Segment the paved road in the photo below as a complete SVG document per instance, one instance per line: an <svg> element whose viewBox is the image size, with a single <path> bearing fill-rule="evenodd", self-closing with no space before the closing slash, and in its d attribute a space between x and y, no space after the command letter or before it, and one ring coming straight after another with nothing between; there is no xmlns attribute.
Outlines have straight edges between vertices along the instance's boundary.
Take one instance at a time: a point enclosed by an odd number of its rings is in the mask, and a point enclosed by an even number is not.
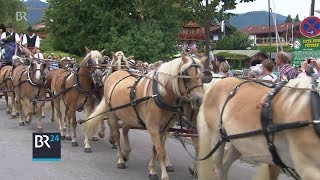
<svg viewBox="0 0 320 180"><path fill-rule="evenodd" d="M131 157L127 165L127 169L121 170L116 168L116 152L103 138L96 142L92 142L93 153L87 154L83 152L83 143L82 126L78 125L78 137L79 147L72 147L70 141L62 141L62 162L32 162L32 133L36 128L35 118L32 123L23 127L18 126L18 119L11 119L4 113L5 105L2 99L0 101L0 180L60 180L64 179L71 180L79 180L83 179L98 180L139 180L148 179L148 172L147 167L151 153L151 148L150 139L148 135L145 131L133 130L130 133L132 149ZM177 140L170 139L167 144L167 150L176 171L169 174L170 179L177 180L185 180L194 179L188 174L187 167L191 164L191 160ZM229 176L229 180L250 180L256 171L256 166L238 161L232 167ZM58 132L58 124L50 122L48 112L43 124L44 132Z"/></svg>

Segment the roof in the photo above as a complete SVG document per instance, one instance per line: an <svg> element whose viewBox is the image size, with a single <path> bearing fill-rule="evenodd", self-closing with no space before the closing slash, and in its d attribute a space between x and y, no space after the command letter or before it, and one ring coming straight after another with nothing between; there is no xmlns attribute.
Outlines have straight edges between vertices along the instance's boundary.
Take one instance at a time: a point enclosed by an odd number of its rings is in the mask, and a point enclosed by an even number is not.
<svg viewBox="0 0 320 180"><path fill-rule="evenodd" d="M45 22L41 22L39 23L34 25L33 28L33 29L38 30L41 28L44 28L45 26Z"/></svg>
<svg viewBox="0 0 320 180"><path fill-rule="evenodd" d="M268 25L264 25L262 26L250 26L240 29L240 32L247 34L262 34L269 33L269 27ZM291 22L293 23L289 23L277 24L277 28L278 32L284 32L288 29L291 30L293 24L293 27L297 27L300 26L300 22ZM275 33L275 26L273 25L272 24L270 29L272 33Z"/></svg>
<svg viewBox="0 0 320 180"><path fill-rule="evenodd" d="M260 50L214 50L213 53L214 51L214 55L219 54L217 53L225 52L233 54L238 54L245 55L249 57L253 57L261 53L262 54L263 54L268 57L269 56Z"/></svg>

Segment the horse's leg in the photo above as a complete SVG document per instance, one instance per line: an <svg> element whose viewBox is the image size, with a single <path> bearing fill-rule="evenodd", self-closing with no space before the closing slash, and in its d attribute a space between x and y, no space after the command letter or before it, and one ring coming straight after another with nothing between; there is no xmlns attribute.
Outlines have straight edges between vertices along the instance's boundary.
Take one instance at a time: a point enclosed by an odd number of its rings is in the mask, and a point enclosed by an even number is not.
<svg viewBox="0 0 320 180"><path fill-rule="evenodd" d="M52 112L51 110L52 114L51 117L51 122L55 122L55 117L54 113L55 115L54 101L50 101Z"/></svg>
<svg viewBox="0 0 320 180"><path fill-rule="evenodd" d="M24 118L24 114L22 108L21 98L20 97L16 97L16 103L15 101L17 111L18 111L20 115L19 118L19 126L24 126L25 124L23 120Z"/></svg>
<svg viewBox="0 0 320 180"><path fill-rule="evenodd" d="M115 144L115 140L113 134L114 134L113 130L114 131L111 126L109 119L107 122L109 127L109 139L108 137L109 142L112 146L112 149L116 149L117 147Z"/></svg>
<svg viewBox="0 0 320 180"><path fill-rule="evenodd" d="M130 126L123 124L122 129L123 134L124 146L124 159L125 161L129 160L129 155L131 151L131 149L128 135L130 128Z"/></svg>
<svg viewBox="0 0 320 180"><path fill-rule="evenodd" d="M166 168L167 172L174 172L174 168L170 160L168 155L165 156L165 160ZM161 141L163 145L164 147L165 145L165 143L168 137L168 133L165 133L165 134L161 136Z"/></svg>
<svg viewBox="0 0 320 180"><path fill-rule="evenodd" d="M6 104L7 110L6 108L6 113L9 114L11 113L11 108L9 104L8 94L9 93L5 92L3 94L5 98Z"/></svg>
<svg viewBox="0 0 320 180"><path fill-rule="evenodd" d="M151 127L147 127L147 128L149 131L151 138L156 150L158 160L160 161L162 176L161 174L161 179L164 180L168 180L169 178L166 168L165 157L166 159L166 153L165 148L162 143L161 140L161 136L158 129L160 128Z"/></svg>
<svg viewBox="0 0 320 180"><path fill-rule="evenodd" d="M71 117L67 119L70 119L72 128L72 146L74 147L78 146L78 143L76 139L76 129L77 125L76 116L76 110L72 109L69 109L68 114L69 117Z"/></svg>
<svg viewBox="0 0 320 180"><path fill-rule="evenodd" d="M192 142L195 150L195 157L198 157L199 151L199 138L197 137L191 137ZM198 176L197 175L196 170L197 172L196 166L197 168L197 162L195 161L193 161L193 164L189 166L189 170L190 174L194 177Z"/></svg>
<svg viewBox="0 0 320 180"><path fill-rule="evenodd" d="M113 132L112 137L113 135L115 142L116 147L117 145L117 158L118 156L117 168L121 169L125 169L126 167L124 159L124 156L121 150L120 137L119 126L117 117L112 113L110 113L109 116L110 128L114 129L113 130Z"/></svg>
<svg viewBox="0 0 320 180"><path fill-rule="evenodd" d="M16 106L15 108L16 104L15 106L15 94L12 92L9 93L9 94L11 101L11 108L12 106L11 111L11 116L12 118L16 118L17 116Z"/></svg>
<svg viewBox="0 0 320 180"><path fill-rule="evenodd" d="M214 146L218 143L219 139L219 130L217 129L211 130L213 129L209 129L207 124L205 120L202 116L201 111L198 116L198 123L199 145L199 153L198 158L204 158L211 151L213 146ZM213 161L212 157L207 158L209 159L203 160L198 162L198 168L197 172L198 178L199 180L218 179L222 179L223 176L222 176L221 172L219 174L219 170L222 171L223 170L222 165L222 160L223 156L224 146L220 146L216 151L214 154L216 156L220 156L220 161L218 157L213 158L217 161ZM220 162L220 167L216 165ZM213 166L215 165L216 167Z"/></svg>
<svg viewBox="0 0 320 180"><path fill-rule="evenodd" d="M253 180L277 180L280 173L280 168L278 166L274 165L265 164L261 164L258 169L257 174L254 176Z"/></svg>
<svg viewBox="0 0 320 180"><path fill-rule="evenodd" d="M24 98L23 98L21 102L22 102L22 108L24 112L26 117L25 118L25 122L29 124L29 122L30 124L32 120L33 108L33 103L30 103L29 99L26 97Z"/></svg>
<svg viewBox="0 0 320 180"><path fill-rule="evenodd" d="M38 117L37 131L40 132L44 131L43 130L42 125L42 116L43 112L42 111L44 104L44 102L40 102L40 103L38 102L36 106L37 106L36 112Z"/></svg>
<svg viewBox="0 0 320 180"><path fill-rule="evenodd" d="M64 113L64 117L63 122L65 123L66 133L66 140L72 140L71 133L71 122L70 124L71 118L68 112L69 112L69 108L66 108Z"/></svg>
<svg viewBox="0 0 320 180"><path fill-rule="evenodd" d="M225 151L223 157L223 171L225 172L224 175L224 179L227 179L227 173L232 164L235 160L239 159L240 155L241 155L237 149L231 144L229 143L225 149Z"/></svg>
<svg viewBox="0 0 320 180"><path fill-rule="evenodd" d="M62 114L60 108L60 98L58 98L53 101L54 107L56 114L56 116L59 121L59 129L61 133L61 139L64 140L65 140L65 130L66 132L65 124L62 118Z"/></svg>
<svg viewBox="0 0 320 180"><path fill-rule="evenodd" d="M105 134L105 131L106 127L103 119L101 122L101 126L98 134L100 138L104 138Z"/></svg>
<svg viewBox="0 0 320 180"><path fill-rule="evenodd" d="M90 115L94 109L94 99L92 98L87 98L87 99L83 107L84 111L84 118L87 119ZM93 141L98 141L98 138L96 133L91 139Z"/></svg>
<svg viewBox="0 0 320 180"><path fill-rule="evenodd" d="M153 146L152 151L152 156L149 163L148 167L149 171L149 179L152 180L157 180L158 178L155 166L156 158L157 154L156 151L155 146Z"/></svg>

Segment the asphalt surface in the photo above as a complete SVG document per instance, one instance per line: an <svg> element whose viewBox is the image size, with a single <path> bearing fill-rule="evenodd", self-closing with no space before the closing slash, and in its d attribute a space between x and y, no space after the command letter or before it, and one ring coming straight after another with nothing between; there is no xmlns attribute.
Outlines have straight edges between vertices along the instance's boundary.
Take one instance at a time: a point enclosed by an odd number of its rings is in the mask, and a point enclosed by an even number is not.
<svg viewBox="0 0 320 180"><path fill-rule="evenodd" d="M126 164L128 169L117 169L116 164L117 160L116 155L116 150L112 149L110 144L104 139L100 139L96 142L91 142L93 153L84 153L83 149L84 147L83 140L82 125L78 125L77 131L79 147L71 147L71 141L62 141L62 160L59 162L32 162L32 132L36 132L36 119L34 118L30 125L18 126L18 119L11 119L5 112L5 104L3 99L0 99L0 180L60 180L64 179L71 180L79 180L83 179L96 180L141 180L148 179L148 165L151 154L151 142L147 132L139 130L130 130L130 137L132 150L129 161ZM190 158L177 140L169 139L166 146L168 154L175 168L175 172L169 172L169 178L175 180L190 180L194 178L188 172L188 167L192 162ZM238 161L232 165L229 175L229 180L247 180L252 179L256 171L257 167L254 165ZM51 112L46 112L46 118L43 119L43 128L44 132L58 132L58 122L53 123L49 121ZM160 178L160 170L159 165L157 170ZM78 113L78 117L82 117L82 113ZM283 175L281 179L288 179ZM193 149L189 145L188 149Z"/></svg>

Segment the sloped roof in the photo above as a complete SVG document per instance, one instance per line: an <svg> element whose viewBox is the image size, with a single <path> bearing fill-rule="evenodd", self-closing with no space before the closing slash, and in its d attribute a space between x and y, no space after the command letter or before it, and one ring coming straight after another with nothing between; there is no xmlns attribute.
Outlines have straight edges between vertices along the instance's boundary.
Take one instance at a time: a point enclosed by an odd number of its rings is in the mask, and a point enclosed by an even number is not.
<svg viewBox="0 0 320 180"><path fill-rule="evenodd" d="M245 55L251 58L252 57L256 56L256 55L261 53L268 57L269 56L260 50L215 50L213 51L214 55L215 55L219 53L224 52L235 54L238 54Z"/></svg>
<svg viewBox="0 0 320 180"><path fill-rule="evenodd" d="M262 26L250 26L240 29L240 32L247 34L262 34L269 33L269 27L268 25L264 25ZM284 32L288 29L290 32L293 24L293 27L297 27L300 26L300 22L291 22L293 23L289 23L277 24L277 28L278 32ZM275 26L273 25L272 24L270 29L271 33L275 33Z"/></svg>

